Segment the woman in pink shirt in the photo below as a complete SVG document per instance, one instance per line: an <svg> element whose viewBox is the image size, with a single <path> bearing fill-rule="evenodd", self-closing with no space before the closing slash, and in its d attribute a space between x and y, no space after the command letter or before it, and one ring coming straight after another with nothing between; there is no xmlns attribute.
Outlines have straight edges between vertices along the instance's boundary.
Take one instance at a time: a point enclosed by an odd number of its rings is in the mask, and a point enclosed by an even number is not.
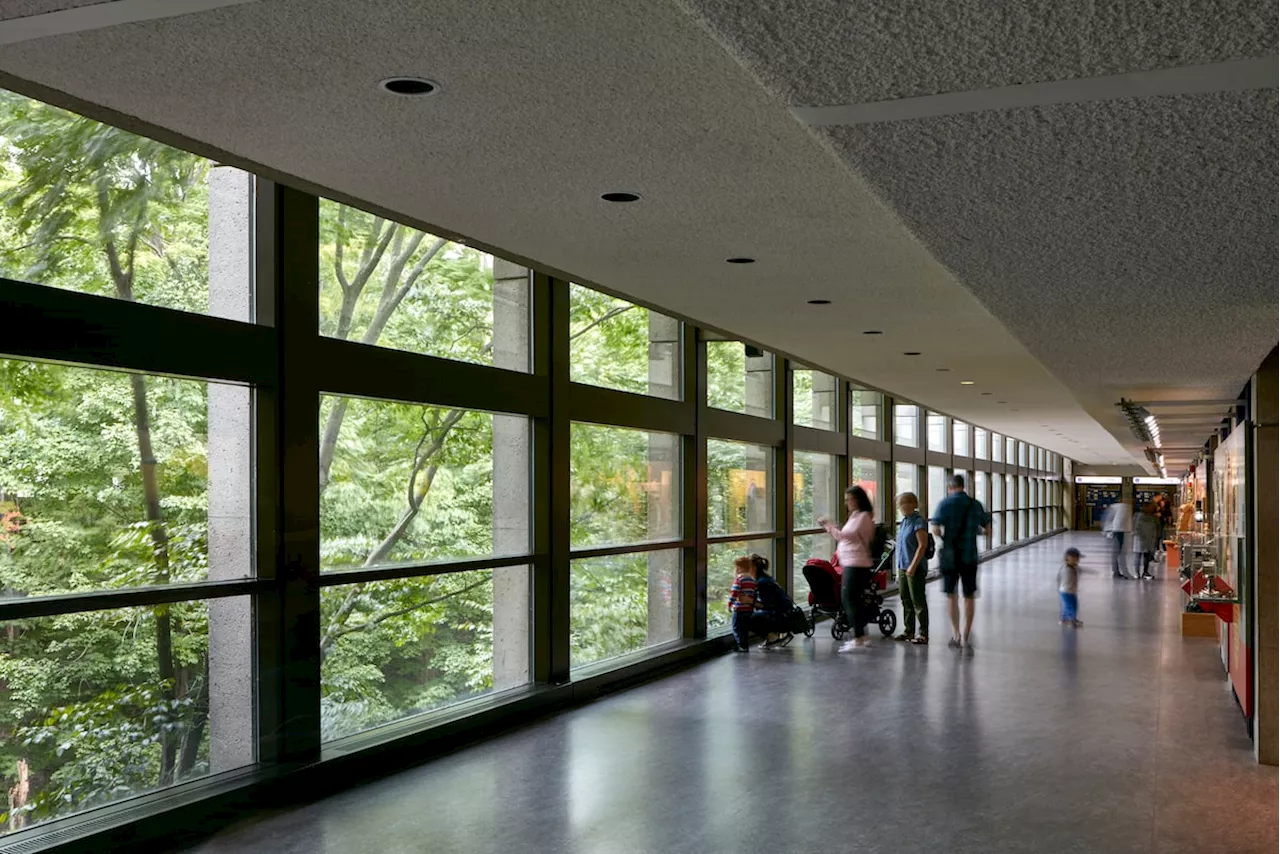
<svg viewBox="0 0 1280 854"><path fill-rule="evenodd" d="M860 486L853 486L845 491L845 503L850 515L843 527L838 527L829 519L824 517L818 521L837 542L837 557L842 569L841 600L855 637L840 646L840 652L864 649L868 646L864 628L871 618L867 612L864 593L871 585L871 574L874 566L871 554L871 545L875 532L872 504L865 491Z"/></svg>

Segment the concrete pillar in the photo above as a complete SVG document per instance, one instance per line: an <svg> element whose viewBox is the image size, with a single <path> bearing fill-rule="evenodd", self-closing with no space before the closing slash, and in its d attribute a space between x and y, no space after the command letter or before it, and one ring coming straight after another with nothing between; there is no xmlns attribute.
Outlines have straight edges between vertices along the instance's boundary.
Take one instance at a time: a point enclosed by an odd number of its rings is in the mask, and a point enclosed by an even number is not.
<svg viewBox="0 0 1280 854"><path fill-rule="evenodd" d="M253 505L252 402L249 388L210 382L207 389L208 537L210 581L248 576L253 567L254 547ZM254 675L252 606L246 597L210 600L209 607L209 715L211 771L215 773L251 764L255 758L253 685ZM212 315L244 322L253 321L253 177L248 173L227 166L213 166L209 178L209 310Z"/></svg>
<svg viewBox="0 0 1280 854"><path fill-rule="evenodd" d="M1256 430L1251 480L1253 487L1253 518L1248 521L1253 529L1254 615L1253 647L1254 651L1255 755L1259 763L1277 766L1280 743L1280 558L1276 525L1280 510L1280 480L1277 476L1280 454L1277 432L1280 414L1277 398L1277 351L1273 350L1251 382L1253 400L1251 410Z"/></svg>
<svg viewBox="0 0 1280 854"><path fill-rule="evenodd" d="M745 414L765 418L772 418L774 414L773 392L774 388L774 358L770 355L759 356L747 355L745 362Z"/></svg>
<svg viewBox="0 0 1280 854"><path fill-rule="evenodd" d="M493 415L493 504L494 548L496 554L518 554L530 551L530 484L531 448L529 419L521 416ZM494 569L492 584L493 610L493 686L498 690L519 686L529 682L531 633L529 571L528 567ZM523 371L528 369L530 356L531 302L528 270L522 266L495 257L494 262L494 367Z"/></svg>
<svg viewBox="0 0 1280 854"><path fill-rule="evenodd" d="M665 531L672 538L679 535L680 516L677 504L683 492L680 480L680 436L658 433L649 435L649 464L648 529L653 536ZM680 572L681 550L651 552L647 559L647 643L652 645L680 637L682 624ZM648 312L649 354L649 393L657 397L679 399L680 384L679 355L680 322L654 312Z"/></svg>

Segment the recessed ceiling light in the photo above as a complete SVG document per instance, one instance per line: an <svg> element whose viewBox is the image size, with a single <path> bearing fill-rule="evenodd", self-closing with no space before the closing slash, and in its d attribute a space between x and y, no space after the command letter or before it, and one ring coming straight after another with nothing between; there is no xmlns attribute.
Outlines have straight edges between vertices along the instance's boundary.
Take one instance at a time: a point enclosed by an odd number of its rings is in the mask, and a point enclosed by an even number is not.
<svg viewBox="0 0 1280 854"><path fill-rule="evenodd" d="M862 333L865 335L879 335L883 334L881 330L866 330Z"/></svg>
<svg viewBox="0 0 1280 854"><path fill-rule="evenodd" d="M1018 412L1021 410L1017 408L1014 408L1010 410L1014 412Z"/></svg>
<svg viewBox="0 0 1280 854"><path fill-rule="evenodd" d="M994 394L990 392L982 392L981 395L984 396L991 396Z"/></svg>
<svg viewBox="0 0 1280 854"><path fill-rule="evenodd" d="M737 264L750 264L755 263L755 259L747 257L734 257L726 259L726 263Z"/></svg>
<svg viewBox="0 0 1280 854"><path fill-rule="evenodd" d="M390 94L406 97L417 97L430 95L439 91L439 84L423 78L413 77L392 77L380 81L379 86L382 90Z"/></svg>
<svg viewBox="0 0 1280 854"><path fill-rule="evenodd" d="M998 404L1003 405L1007 404L1007 401L997 401Z"/></svg>
<svg viewBox="0 0 1280 854"><path fill-rule="evenodd" d="M976 383L973 381L961 381L962 386L963 385L973 385Z"/></svg>
<svg viewBox="0 0 1280 854"><path fill-rule="evenodd" d="M620 203L625 203L634 202L640 200L641 196L637 193L626 191L615 191L611 192L607 192L601 195L601 199L609 202Z"/></svg>
<svg viewBox="0 0 1280 854"><path fill-rule="evenodd" d="M948 368L937 368L936 371L939 372L948 372L951 370Z"/></svg>
<svg viewBox="0 0 1280 854"><path fill-rule="evenodd" d="M831 304L831 301L826 299L815 299L811 300L807 300L807 304L812 305L827 305Z"/></svg>
<svg viewBox="0 0 1280 854"><path fill-rule="evenodd" d="M921 355L921 351L905 351L902 355L909 356L917 356Z"/></svg>

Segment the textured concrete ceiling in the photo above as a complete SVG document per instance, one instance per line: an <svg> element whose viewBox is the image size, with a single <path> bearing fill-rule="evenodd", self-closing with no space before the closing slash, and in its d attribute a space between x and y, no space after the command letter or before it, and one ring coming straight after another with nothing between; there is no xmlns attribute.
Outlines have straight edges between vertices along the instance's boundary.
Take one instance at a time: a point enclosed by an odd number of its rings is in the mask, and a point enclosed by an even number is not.
<svg viewBox="0 0 1280 854"><path fill-rule="evenodd" d="M1162 310L1151 301L1153 328L1096 326L1089 301L1128 276L1095 277L1098 269L1150 266L1163 255L1141 250L1142 228L1123 219L1136 208L1166 248L1178 233L1222 240L1228 202L1202 195L1214 182L1199 178L1185 188L1127 179L1113 199L1104 180L1069 174L1094 168L1087 145L1103 144L1102 162L1142 154L1151 143L1138 127L1173 134L1139 172L1160 179L1159 157L1173 151L1174 165L1236 175L1241 164L1178 146L1205 125L1193 117L1118 113L1128 132L1087 127L1117 114L1073 106L1012 119L999 113L814 133L797 123L788 106L884 98L1253 56L1276 38L1253 33L1261 13L1242 3L1237 30L1192 2L1178 6L1180 25L1166 23L1167 3L1090 4L1085 12L985 2L937 4L923 17L894 3L695 3L697 18L664 0L551 0L541 3L271 1L6 45L0 53L0 71L109 108L221 149L228 157L369 201L757 341L994 429L1039 443L1087 463L1133 463L1105 394L1093 386L1132 361L1119 354L1145 337L1181 352L1187 345L1159 327ZM394 74L419 74L441 82L442 93L418 102L382 96L374 83ZM1275 232L1255 233L1268 208L1238 213L1237 252L1269 244L1274 266ZM1144 205L1166 205L1172 196L1181 215L1208 202L1212 222L1204 226L1148 215ZM1235 378L1237 362L1218 358L1183 378L1217 388ZM609 207L597 196L614 188L643 192L640 204ZM1115 222L1123 225L1101 252L1079 244ZM1062 118L1082 144L1054 146L1052 124ZM1076 268L1069 295L1053 296L1064 275L1053 264ZM1124 374L1157 390L1168 376ZM1255 176L1274 187L1274 156ZM1241 258L1234 269L1252 275L1262 262ZM760 259L746 267L722 263L737 254ZM1070 206L1047 192L1078 189ZM1036 257L1045 235L1056 240L1043 261ZM1253 155L1252 141L1236 141L1231 152ZM825 309L805 305L811 297L833 300ZM1009 158L1036 157L1024 172ZM1214 243L1205 258L1231 254ZM1257 108L1245 97L1233 115ZM1263 140L1274 148L1274 117ZM1003 178L983 179L997 165Z"/></svg>
<svg viewBox="0 0 1280 854"><path fill-rule="evenodd" d="M0 20L9 20L32 16L52 13L80 7L102 4L113 0L0 0Z"/></svg>
<svg viewBox="0 0 1280 854"><path fill-rule="evenodd" d="M1063 382L1087 410L1134 452L1141 453L1114 405L1121 397L1146 399L1233 398L1277 341L1277 92L1272 89L1169 97L1135 98L981 112L915 120L812 129L892 207L938 259ZM846 104L1271 56L1276 52L1276 3L1223 3L1105 2L1082 4L977 0L919 7L889 2L760 2L693 0L690 5L714 33L783 101L795 107ZM1186 445L1192 428L1203 442L1209 428L1174 424L1165 437ZM1170 467L1193 454L1170 450Z"/></svg>

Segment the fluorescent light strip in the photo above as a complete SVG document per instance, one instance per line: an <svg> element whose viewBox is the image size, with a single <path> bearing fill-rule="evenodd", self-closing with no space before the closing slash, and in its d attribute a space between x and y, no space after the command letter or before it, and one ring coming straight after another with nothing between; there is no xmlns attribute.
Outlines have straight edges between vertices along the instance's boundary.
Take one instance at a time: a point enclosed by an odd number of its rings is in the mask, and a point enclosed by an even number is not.
<svg viewBox="0 0 1280 854"><path fill-rule="evenodd" d="M1273 89L1277 87L1277 56L1085 78L1016 85L857 104L792 107L792 114L803 123L813 126L853 125L929 118L986 111L1131 98L1168 96L1254 89Z"/></svg>

